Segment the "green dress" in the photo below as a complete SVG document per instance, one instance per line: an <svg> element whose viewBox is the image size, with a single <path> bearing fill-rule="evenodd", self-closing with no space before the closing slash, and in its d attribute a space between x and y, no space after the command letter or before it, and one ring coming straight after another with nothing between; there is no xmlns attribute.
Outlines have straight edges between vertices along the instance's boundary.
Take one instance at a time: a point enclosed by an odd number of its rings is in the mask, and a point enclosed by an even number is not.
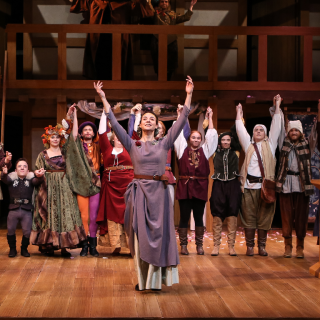
<svg viewBox="0 0 320 320"><path fill-rule="evenodd" d="M100 188L95 184L95 174L91 169L83 149L80 145L80 139L74 140L72 134L62 150L62 155L49 158L48 154L46 150L42 151L38 156L35 166L37 170L43 168L46 170L44 182L35 189L35 206L32 231L30 237L31 243L40 247L40 251L50 248L56 249L67 248L76 248L78 244L86 239L86 235L81 218L76 195L90 196L100 192Z"/></svg>

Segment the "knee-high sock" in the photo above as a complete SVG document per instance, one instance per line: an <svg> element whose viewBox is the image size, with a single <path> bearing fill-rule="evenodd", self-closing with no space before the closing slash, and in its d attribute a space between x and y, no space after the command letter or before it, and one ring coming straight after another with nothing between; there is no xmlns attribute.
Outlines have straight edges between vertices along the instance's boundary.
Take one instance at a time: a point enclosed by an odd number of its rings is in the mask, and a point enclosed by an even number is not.
<svg viewBox="0 0 320 320"><path fill-rule="evenodd" d="M97 217L99 208L100 198L100 193L90 197L89 204L90 220L89 227L90 237L96 237L97 229L98 229L98 225L96 222Z"/></svg>
<svg viewBox="0 0 320 320"><path fill-rule="evenodd" d="M84 197L80 195L77 195L77 199L79 208L81 215L82 222L86 233L88 236L89 226L89 197Z"/></svg>

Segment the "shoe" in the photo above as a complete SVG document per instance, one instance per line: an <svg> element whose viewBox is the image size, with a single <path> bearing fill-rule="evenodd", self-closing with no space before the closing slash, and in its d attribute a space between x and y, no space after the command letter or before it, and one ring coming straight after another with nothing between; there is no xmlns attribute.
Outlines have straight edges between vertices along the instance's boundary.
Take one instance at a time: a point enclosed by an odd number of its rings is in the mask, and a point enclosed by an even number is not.
<svg viewBox="0 0 320 320"><path fill-rule="evenodd" d="M212 253L211 251L211 256L218 256L219 254L219 250L221 242L221 241L222 221L220 217L216 216L214 216L213 219L213 239L214 247Z"/></svg>
<svg viewBox="0 0 320 320"><path fill-rule="evenodd" d="M61 256L65 258L70 258L72 256L70 252L69 252L65 249L61 249Z"/></svg>
<svg viewBox="0 0 320 320"><path fill-rule="evenodd" d="M292 238L286 238L284 239L285 247L285 251L283 256L286 258L291 258L292 256Z"/></svg>
<svg viewBox="0 0 320 320"><path fill-rule="evenodd" d="M304 239L298 239L297 237L296 253L296 257L301 259L304 258L304 251L303 253L304 247Z"/></svg>
<svg viewBox="0 0 320 320"><path fill-rule="evenodd" d="M89 245L89 251L90 255L95 256L93 257L98 257L99 255L98 251L96 250L97 244L97 237L88 237Z"/></svg>
<svg viewBox="0 0 320 320"><path fill-rule="evenodd" d="M181 254L184 255L189 255L188 248L187 250L188 240L188 228L179 228L178 230L180 242L181 250Z"/></svg>
<svg viewBox="0 0 320 320"><path fill-rule="evenodd" d="M15 257L17 255L16 244L16 236L15 234L13 235L7 235L7 239L9 246L10 250L8 256L11 258Z"/></svg>
<svg viewBox="0 0 320 320"><path fill-rule="evenodd" d="M80 256L83 257L87 256L88 254L88 250L89 246L88 239L87 239L83 241L82 242L82 249L80 253Z"/></svg>
<svg viewBox="0 0 320 320"><path fill-rule="evenodd" d="M30 254L27 249L30 242L29 243L29 238L28 238L24 236L22 237L21 248L21 256L28 257L30 257Z"/></svg>
<svg viewBox="0 0 320 320"><path fill-rule="evenodd" d="M248 256L254 256L254 248L255 242L254 244L255 233L255 229L249 228L245 228L245 237L247 249L246 254Z"/></svg>
<svg viewBox="0 0 320 320"><path fill-rule="evenodd" d="M145 291L145 289L140 290L139 288L139 284L136 284L135 287L135 291Z"/></svg>
<svg viewBox="0 0 320 320"><path fill-rule="evenodd" d="M227 217L228 239L229 255L232 256L237 256L237 254L234 248L235 244L236 233L237 227L237 217L233 216L228 216L230 217Z"/></svg>
<svg viewBox="0 0 320 320"><path fill-rule="evenodd" d="M195 239L197 254L200 255L204 255L203 244L203 238L205 227L200 227L196 226L195 229Z"/></svg>
<svg viewBox="0 0 320 320"><path fill-rule="evenodd" d="M266 250L265 250L267 238L267 234L268 230L266 230L258 229L258 243L259 255L262 256L268 256L268 254Z"/></svg>

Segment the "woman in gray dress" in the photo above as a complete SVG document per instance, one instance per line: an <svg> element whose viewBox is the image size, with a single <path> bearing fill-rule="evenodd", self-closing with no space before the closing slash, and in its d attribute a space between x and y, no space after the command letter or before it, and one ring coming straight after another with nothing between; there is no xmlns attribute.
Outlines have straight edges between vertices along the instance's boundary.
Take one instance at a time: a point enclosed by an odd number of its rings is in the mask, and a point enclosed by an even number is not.
<svg viewBox="0 0 320 320"><path fill-rule="evenodd" d="M190 108L193 89L192 79L188 76L186 87L187 96L183 110L175 125L170 129L165 137L158 140L155 139L158 122L157 116L151 112L145 112L142 116L140 125L142 132L141 140L137 141L132 139L118 123L102 90L102 83L98 81L94 86L102 101L109 120L116 135L130 155L134 169L134 179L128 186L125 196L126 208L124 222L126 232L129 238L130 251L134 258L138 280L135 289L140 291L146 289L161 290L162 283L168 286L179 282L178 271L179 258L176 241L173 208L169 194L169 190L166 186L168 178L165 174L165 169L168 150L170 149L186 123Z"/></svg>

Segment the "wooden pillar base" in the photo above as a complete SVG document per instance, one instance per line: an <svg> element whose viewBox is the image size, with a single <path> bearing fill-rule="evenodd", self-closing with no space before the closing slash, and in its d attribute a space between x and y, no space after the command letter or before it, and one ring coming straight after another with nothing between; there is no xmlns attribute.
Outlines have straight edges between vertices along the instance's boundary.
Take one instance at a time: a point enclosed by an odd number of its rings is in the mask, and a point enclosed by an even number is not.
<svg viewBox="0 0 320 320"><path fill-rule="evenodd" d="M320 278L320 262L317 262L317 263L310 267L309 269L309 273L315 277Z"/></svg>

